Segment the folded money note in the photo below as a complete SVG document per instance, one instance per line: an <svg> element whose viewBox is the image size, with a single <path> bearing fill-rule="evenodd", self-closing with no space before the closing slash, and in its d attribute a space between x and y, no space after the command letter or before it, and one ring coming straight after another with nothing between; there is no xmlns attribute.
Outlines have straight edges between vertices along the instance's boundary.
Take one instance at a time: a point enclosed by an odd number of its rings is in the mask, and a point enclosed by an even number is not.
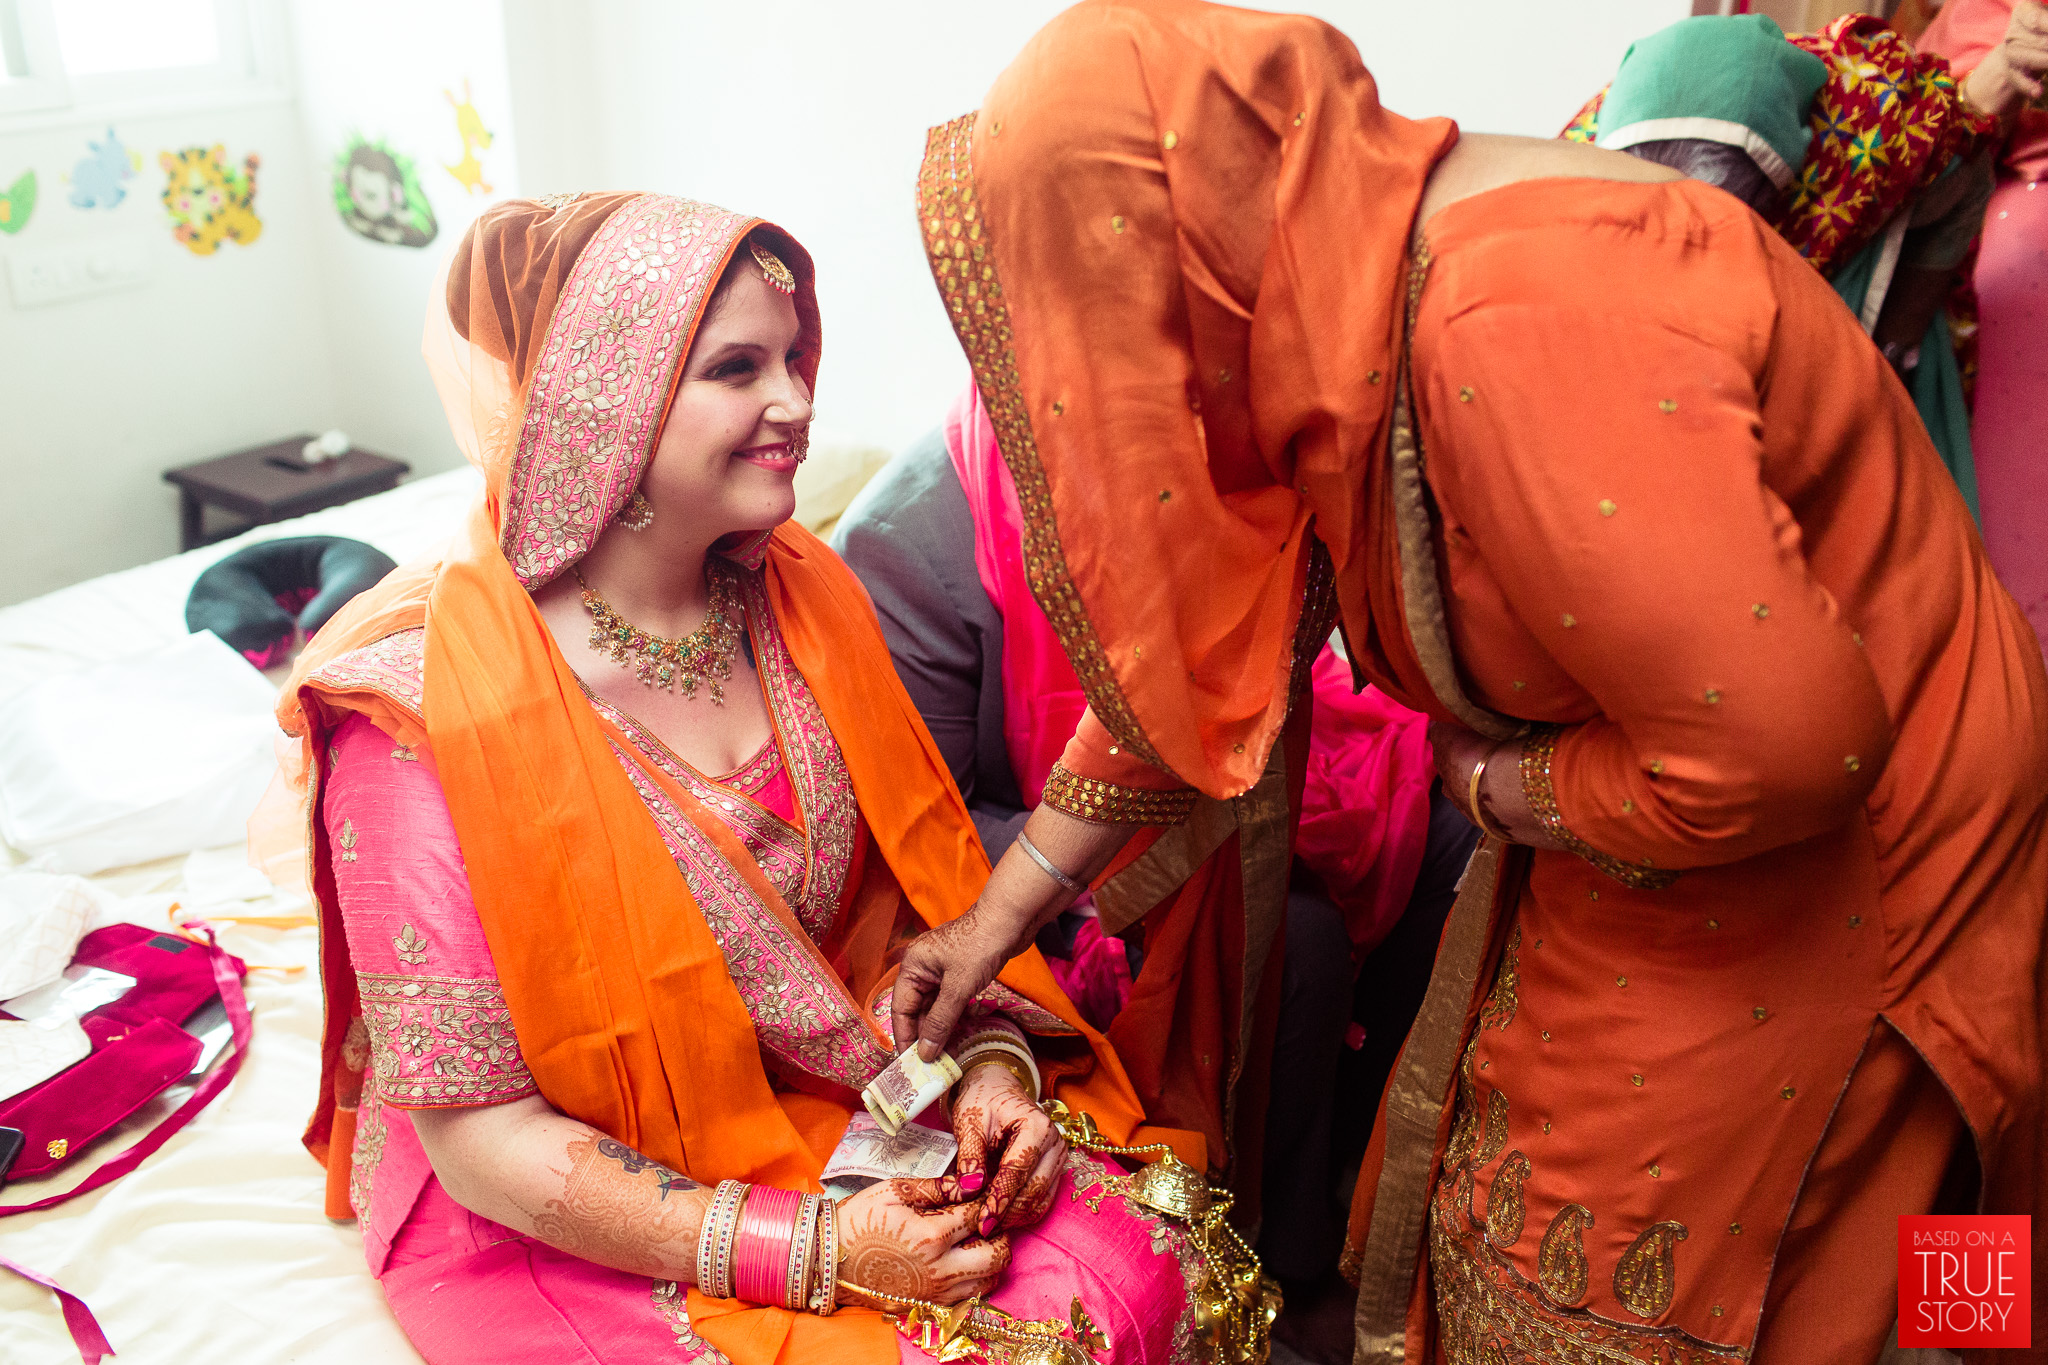
<svg viewBox="0 0 2048 1365"><path fill-rule="evenodd" d="M827 1185L842 1184L857 1188L878 1180L903 1178L926 1179L941 1176L951 1167L957 1153L957 1142L950 1133L913 1123L907 1124L895 1135L886 1134L869 1114L855 1114L820 1177Z"/></svg>
<svg viewBox="0 0 2048 1365"><path fill-rule="evenodd" d="M936 1062L924 1063L914 1046L893 1059L863 1090L862 1099L868 1111L885 1134L893 1136L962 1078L959 1066L949 1054L942 1053Z"/></svg>

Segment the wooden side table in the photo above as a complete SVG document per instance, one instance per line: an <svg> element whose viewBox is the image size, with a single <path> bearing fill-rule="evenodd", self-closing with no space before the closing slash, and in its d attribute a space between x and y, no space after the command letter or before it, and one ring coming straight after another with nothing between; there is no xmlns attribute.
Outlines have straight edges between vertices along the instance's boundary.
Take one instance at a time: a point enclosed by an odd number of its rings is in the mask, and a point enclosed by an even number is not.
<svg viewBox="0 0 2048 1365"><path fill-rule="evenodd" d="M358 448L320 464L305 464L299 452L314 437L310 434L165 471L163 478L180 489L180 548L187 551L238 534L252 527L295 517L391 489L410 468L409 464ZM210 506L242 518L241 523L210 533L205 532L205 509Z"/></svg>

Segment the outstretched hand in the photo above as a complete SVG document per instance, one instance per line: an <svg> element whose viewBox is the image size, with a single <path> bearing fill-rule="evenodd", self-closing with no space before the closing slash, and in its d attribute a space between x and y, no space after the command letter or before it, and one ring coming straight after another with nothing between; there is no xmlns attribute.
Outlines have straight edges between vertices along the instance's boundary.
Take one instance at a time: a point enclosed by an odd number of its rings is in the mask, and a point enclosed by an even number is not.
<svg viewBox="0 0 2048 1365"><path fill-rule="evenodd" d="M925 1062L935 1061L976 995L989 984L1019 947L1014 930L996 925L978 904L964 915L921 934L906 949L892 993L892 1027L895 1045L899 1052L916 1043Z"/></svg>

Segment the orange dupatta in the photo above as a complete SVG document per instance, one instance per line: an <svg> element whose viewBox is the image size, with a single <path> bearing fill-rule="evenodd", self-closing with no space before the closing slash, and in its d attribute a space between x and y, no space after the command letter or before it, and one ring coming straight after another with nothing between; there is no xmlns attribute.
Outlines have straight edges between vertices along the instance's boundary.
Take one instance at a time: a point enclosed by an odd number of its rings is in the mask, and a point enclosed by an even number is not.
<svg viewBox="0 0 2048 1365"><path fill-rule="evenodd" d="M279 717L300 738L315 794L325 733L344 710L370 713L434 765L454 820L473 894L529 1070L552 1106L707 1184L728 1177L811 1190L856 1098L771 1087L753 1020L677 865L528 594L583 554L626 501L652 451L705 300L740 240L761 229L800 280L799 316L816 331L811 261L797 244L758 221L684 200L646 195L503 204L481 218L452 264L446 293L455 327L430 316L427 347L459 438L486 473L487 493L443 563L407 566L340 614L301 659ZM827 943L848 981L871 995L885 983L903 927L949 920L971 905L989 870L964 805L895 673L873 614L851 572L807 533L786 524L764 545L766 590L790 651L838 742L871 839L862 886ZM740 1365L784 1359L894 1360L895 1336L879 1314L850 1309L828 1320L691 1293L691 1324ZM1073 1012L1035 952L1007 967L1002 982L1070 1027L1082 1042L1048 1067L1055 1095L1090 1113L1112 1141L1174 1140L1200 1160L1192 1135L1150 1129L1114 1053ZM356 993L318 824L312 848L329 1004L321 1104L307 1136L315 1155L346 1165L332 1087ZM424 625L424 662L415 696L349 669L359 650Z"/></svg>

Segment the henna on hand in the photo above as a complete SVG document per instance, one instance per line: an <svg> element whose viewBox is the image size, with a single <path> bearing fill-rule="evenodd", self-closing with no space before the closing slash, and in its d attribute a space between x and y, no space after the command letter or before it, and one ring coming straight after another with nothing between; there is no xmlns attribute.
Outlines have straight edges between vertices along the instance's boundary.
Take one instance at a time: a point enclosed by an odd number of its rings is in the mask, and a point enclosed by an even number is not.
<svg viewBox="0 0 2048 1365"><path fill-rule="evenodd" d="M568 1168L562 1175L562 1194L531 1215L533 1235L562 1251L612 1268L695 1283L697 1241L708 1199L701 1185L613 1139L592 1131L567 1143Z"/></svg>

